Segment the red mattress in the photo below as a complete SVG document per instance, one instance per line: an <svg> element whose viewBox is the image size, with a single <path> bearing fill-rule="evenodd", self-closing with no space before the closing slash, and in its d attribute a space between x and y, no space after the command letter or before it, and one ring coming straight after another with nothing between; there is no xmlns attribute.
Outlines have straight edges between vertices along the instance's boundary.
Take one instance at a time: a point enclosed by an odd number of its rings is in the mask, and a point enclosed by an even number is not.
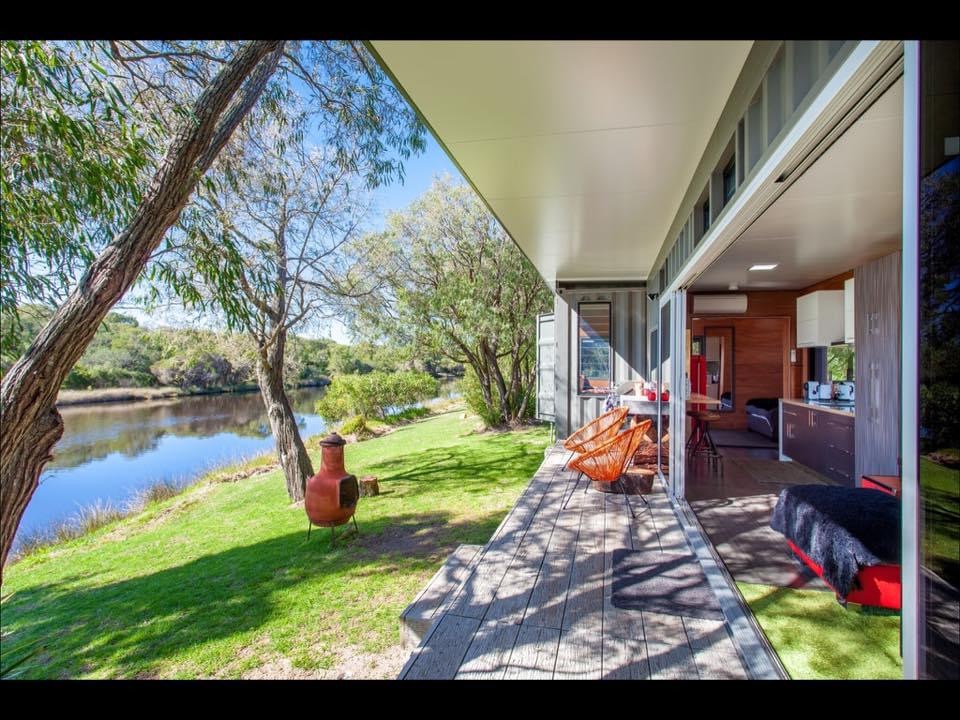
<svg viewBox="0 0 960 720"><path fill-rule="evenodd" d="M862 567L856 576L861 588L852 590L847 596L845 601L859 604L896 610L901 610L901 570L899 565L880 564L872 566ZM821 567L788 539L787 543L793 552L814 572L823 579L823 572Z"/></svg>

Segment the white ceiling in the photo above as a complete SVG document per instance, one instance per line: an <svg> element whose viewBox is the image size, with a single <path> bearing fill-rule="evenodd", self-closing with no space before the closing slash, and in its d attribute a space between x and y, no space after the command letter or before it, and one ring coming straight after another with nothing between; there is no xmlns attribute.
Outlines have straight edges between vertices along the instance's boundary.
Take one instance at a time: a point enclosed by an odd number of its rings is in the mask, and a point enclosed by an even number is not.
<svg viewBox="0 0 960 720"><path fill-rule="evenodd" d="M899 249L901 243L902 137L903 82L901 78L886 92L762 215L692 285L693 290L728 290L730 283L737 283L740 290L801 289ZM747 267L762 263L780 263L775 270L748 272Z"/></svg>
<svg viewBox="0 0 960 720"><path fill-rule="evenodd" d="M446 148L546 280L643 280L650 270L715 125L752 45L750 41L624 42L447 42L373 41L373 47L430 124Z"/></svg>

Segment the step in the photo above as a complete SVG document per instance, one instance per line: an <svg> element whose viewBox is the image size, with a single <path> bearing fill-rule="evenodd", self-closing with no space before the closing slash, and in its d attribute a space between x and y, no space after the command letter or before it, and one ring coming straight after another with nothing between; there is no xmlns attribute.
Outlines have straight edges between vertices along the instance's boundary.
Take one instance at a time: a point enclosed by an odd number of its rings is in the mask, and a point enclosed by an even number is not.
<svg viewBox="0 0 960 720"><path fill-rule="evenodd" d="M442 566L413 601L403 612L400 617L400 639L403 646L411 649L415 648L426 635L434 621L439 618L444 603L469 575L478 560L483 546L462 544L451 553Z"/></svg>

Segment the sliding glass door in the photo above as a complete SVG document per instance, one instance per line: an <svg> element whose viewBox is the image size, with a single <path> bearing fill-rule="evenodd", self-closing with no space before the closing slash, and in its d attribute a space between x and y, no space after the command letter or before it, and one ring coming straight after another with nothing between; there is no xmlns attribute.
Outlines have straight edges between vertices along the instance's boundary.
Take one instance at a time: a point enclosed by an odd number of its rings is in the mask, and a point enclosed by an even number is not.
<svg viewBox="0 0 960 720"><path fill-rule="evenodd" d="M657 376L660 387L658 411L660 425L658 434L661 472L669 490L676 497L684 497L684 464L686 389L686 378L684 361L686 324L685 314L686 292L682 290L665 295L660 301L659 354Z"/></svg>

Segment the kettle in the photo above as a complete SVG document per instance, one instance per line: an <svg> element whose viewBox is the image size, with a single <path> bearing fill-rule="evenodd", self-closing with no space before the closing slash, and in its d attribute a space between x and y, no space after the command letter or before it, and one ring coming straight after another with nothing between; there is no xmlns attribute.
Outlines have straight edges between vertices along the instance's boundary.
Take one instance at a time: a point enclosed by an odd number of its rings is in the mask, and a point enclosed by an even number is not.
<svg viewBox="0 0 960 720"><path fill-rule="evenodd" d="M819 399L819 389L820 383L817 381L808 381L803 383L803 398L806 400L815 400Z"/></svg>
<svg viewBox="0 0 960 720"><path fill-rule="evenodd" d="M851 401L855 400L855 384L851 381L842 381L837 384L837 400L844 401Z"/></svg>

